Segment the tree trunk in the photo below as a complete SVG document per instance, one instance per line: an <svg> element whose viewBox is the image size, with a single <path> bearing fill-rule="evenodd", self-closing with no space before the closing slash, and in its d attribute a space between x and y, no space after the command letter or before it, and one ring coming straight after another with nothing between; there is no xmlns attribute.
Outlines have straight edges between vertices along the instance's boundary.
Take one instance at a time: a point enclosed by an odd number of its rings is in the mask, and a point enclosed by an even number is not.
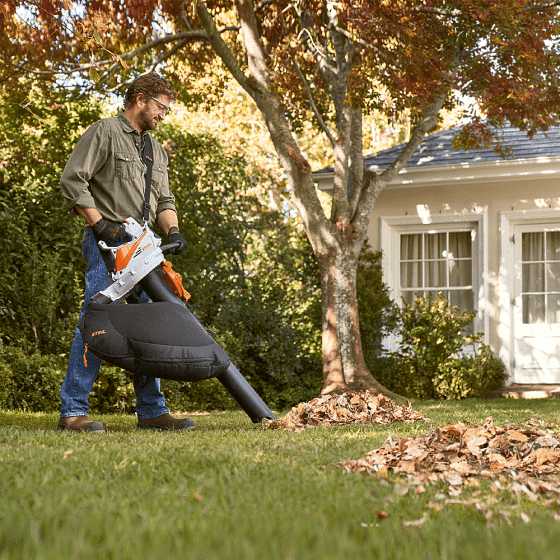
<svg viewBox="0 0 560 560"><path fill-rule="evenodd" d="M322 296L322 337L323 359L323 381L322 394L342 392L346 390L367 390L376 394L380 393L394 399L401 398L375 380L365 363L363 355L359 323L358 303L356 289L357 262L362 244L359 239L351 239L326 254L317 256L320 272Z"/></svg>
<svg viewBox="0 0 560 560"><path fill-rule="evenodd" d="M267 66L267 56L260 37L253 4L250 0L236 0L245 44L249 74L245 74L219 33L215 23L204 2L197 3L198 15L205 28L210 43L232 75L254 100L264 119L282 166L285 170L293 201L319 264L322 290L322 333L324 382L322 393L340 392L349 389L363 390L368 389L394 398L398 397L376 381L368 370L363 358L359 326L356 284L357 263L364 240L376 192L362 196L364 184L361 119L361 110L353 110L346 106L344 96L348 68L338 68L338 75L332 74L334 67L327 72L339 87L334 87L337 107L338 139L334 142L335 182L333 197L333 214L330 221L325 215L316 192L310 164L300 150L290 126L282 99L272 88L273 74ZM350 166L354 186L350 201L348 197L348 169L352 159L355 163ZM390 173L398 173L400 166L393 164ZM344 52L338 54L344 58Z"/></svg>

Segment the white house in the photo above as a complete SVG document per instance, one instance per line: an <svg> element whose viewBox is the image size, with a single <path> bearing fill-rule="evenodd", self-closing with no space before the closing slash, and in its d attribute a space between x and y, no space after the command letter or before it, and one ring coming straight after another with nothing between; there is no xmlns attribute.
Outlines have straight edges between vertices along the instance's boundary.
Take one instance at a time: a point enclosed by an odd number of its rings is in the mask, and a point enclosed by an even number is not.
<svg viewBox="0 0 560 560"><path fill-rule="evenodd" d="M501 131L501 143L513 151L513 158L503 159L492 148L468 151L452 150L452 142L456 128L427 136L395 181L385 187L374 206L368 233L372 247L383 251L384 278L394 299L412 301L415 293L443 292L453 304L467 310L477 309L475 330L484 333L485 342L500 356L508 367L510 384L560 384L560 126L528 139L526 133L512 127ZM382 170L391 163L402 149L402 145L365 157L369 169ZM320 190L332 190L332 167L314 173Z"/></svg>

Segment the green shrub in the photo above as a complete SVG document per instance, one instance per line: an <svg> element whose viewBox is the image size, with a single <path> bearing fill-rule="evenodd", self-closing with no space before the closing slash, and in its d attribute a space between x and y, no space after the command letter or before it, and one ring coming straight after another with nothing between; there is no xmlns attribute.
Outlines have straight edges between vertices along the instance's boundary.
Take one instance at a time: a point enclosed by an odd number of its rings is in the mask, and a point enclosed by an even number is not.
<svg viewBox="0 0 560 560"><path fill-rule="evenodd" d="M235 409L237 406L229 394L215 378L196 383L186 383L165 379L161 379L161 390L165 397L167 405L172 413L198 410L202 411ZM133 387L131 374L120 368L104 363L88 399L93 413L135 413L135 405L136 399Z"/></svg>
<svg viewBox="0 0 560 560"><path fill-rule="evenodd" d="M373 252L366 239L358 264L356 284L357 290L361 340L364 359L370 371L374 372L383 367L383 339L397 328L399 313L398 306L390 299L389 289L383 280L381 261L382 251Z"/></svg>
<svg viewBox="0 0 560 560"><path fill-rule="evenodd" d="M167 405L172 412L203 411L222 410L232 410L237 408L238 406L228 392L218 380L214 378L195 383L189 383L163 379L161 387L166 399Z"/></svg>
<svg viewBox="0 0 560 560"><path fill-rule="evenodd" d="M66 372L68 356L64 354L57 355L33 353L27 354L19 347L5 347L0 352L0 408L36 412L60 412L60 391ZM130 375L119 368L104 364L89 396L91 411L99 413L118 412L133 412L135 399Z"/></svg>
<svg viewBox="0 0 560 560"><path fill-rule="evenodd" d="M49 95L45 97L37 88L30 88L27 108L0 97L3 102L3 126L0 132L0 217L1 238L0 249L0 345L21 347L26 353L37 352L50 357L64 352L69 348L83 297L82 289L84 265L80 250L83 231L81 218L68 217L68 208L60 191L60 177L65 163L75 143L87 126L101 116L101 106L95 98L66 103L64 91L55 92L58 110L50 109L55 99Z"/></svg>
<svg viewBox="0 0 560 560"><path fill-rule="evenodd" d="M97 379L94 384L88 398L91 412L103 414L106 413L134 413L136 400L132 382L132 375L124 370L118 367L103 363Z"/></svg>
<svg viewBox="0 0 560 560"><path fill-rule="evenodd" d="M0 350L0 407L6 409L20 410L30 412L51 412L60 410L60 388L66 372L67 358L63 355L46 355L34 354L26 355L20 348L12 347L6 347Z"/></svg>
<svg viewBox="0 0 560 560"><path fill-rule="evenodd" d="M456 400L463 398L480 397L486 397L491 390L502 386L507 376L504 363L493 356L489 346L481 345L475 357L464 357L452 359L445 363L439 365L434 380L434 386L438 397Z"/></svg>
<svg viewBox="0 0 560 560"><path fill-rule="evenodd" d="M481 342L483 334L465 334L477 312L469 313L459 313L440 293L435 300L429 293L427 298L416 298L412 306L406 304L400 312L398 332L401 338L400 346L397 351L389 354L382 363L378 377L379 381L396 393L409 397L427 399L458 399L470 397L486 397L490 391L503 385L507 376L505 366L501 361L493 356L490 348Z"/></svg>
<svg viewBox="0 0 560 560"><path fill-rule="evenodd" d="M234 364L270 408L282 409L312 398L319 394L322 382L322 370L320 361L300 347L300 338L295 330L284 322L280 309L263 304L257 293L246 293L244 297L223 307L212 326L216 333L216 340L228 354Z"/></svg>
<svg viewBox="0 0 560 560"><path fill-rule="evenodd" d="M6 347L0 350L0 409L33 412L58 412L60 408L60 391L66 372L68 356L63 354L57 355L26 354L20 347ZM178 412L198 410L223 410L234 409L238 406L226 390L215 378L197 383L185 383L163 379L161 387L171 412ZM103 363L88 399L90 404L90 412L99 414L112 413L125 413L130 414L135 412L135 396L132 381L132 375L118 367Z"/></svg>

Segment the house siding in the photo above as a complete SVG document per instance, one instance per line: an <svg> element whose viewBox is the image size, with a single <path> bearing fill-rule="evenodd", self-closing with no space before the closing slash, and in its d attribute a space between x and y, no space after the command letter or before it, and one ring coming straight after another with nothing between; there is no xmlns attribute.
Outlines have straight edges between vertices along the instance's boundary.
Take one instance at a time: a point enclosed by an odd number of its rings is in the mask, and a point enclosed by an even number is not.
<svg viewBox="0 0 560 560"><path fill-rule="evenodd" d="M510 348L511 342L500 327L504 323L506 318L499 316L505 312L500 310L500 291L504 291L500 284L500 270L501 254L504 249L500 245L500 214L505 211L560 209L560 180L556 178L551 179L533 178L528 177L523 179L474 183L463 185L452 182L448 184L441 183L432 187L428 186L388 186L380 194L375 204L368 230L369 240L373 248L382 249L381 226L381 218L404 216L417 216L425 223L430 223L431 216L437 216L439 221L445 217L477 215L485 213L487 217L487 238L486 242L487 260L487 296L485 300L485 323L487 331L485 339L497 355L507 356L510 361L514 359ZM386 282L390 285L390 279L386 278ZM512 365L506 364L511 371ZM389 286L394 290L396 286Z"/></svg>
<svg viewBox="0 0 560 560"><path fill-rule="evenodd" d="M376 249L385 249L392 255L383 257L383 269L386 282L395 298L398 291L399 249L396 244L400 234L431 222L443 232L447 223L470 224L477 233L477 268L473 268L473 295L478 312L476 329L484 332L484 341L503 359L510 374L510 383L560 383L560 296L557 290L558 280L553 280L551 291L544 287L545 296L520 286L532 283L530 275L522 277L521 238L516 246L511 241L512 234L543 235L560 231L560 127L551 127L546 133L540 132L529 140L526 133L510 126L497 131L501 144L511 151L512 157L503 158L491 147L463 151L453 149L453 140L460 128L446 130L427 136L392 183L384 188L374 205L368 229L369 244ZM379 173L396 160L404 144L364 157L367 168ZM551 311L553 319L541 320L541 315L522 320L523 302L530 301L532 297L543 298L544 308L549 313L548 302L558 302L558 308ZM333 186L333 166L313 173L319 189L331 193ZM558 259L540 263L541 270L558 269Z"/></svg>

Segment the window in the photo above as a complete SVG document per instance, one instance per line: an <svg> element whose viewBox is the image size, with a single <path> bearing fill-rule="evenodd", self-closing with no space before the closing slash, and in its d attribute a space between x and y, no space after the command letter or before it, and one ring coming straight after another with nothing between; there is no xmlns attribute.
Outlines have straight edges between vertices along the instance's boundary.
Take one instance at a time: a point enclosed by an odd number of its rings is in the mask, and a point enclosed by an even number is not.
<svg viewBox="0 0 560 560"><path fill-rule="evenodd" d="M475 233L471 228L457 231L429 231L414 233L400 233L400 292L406 303L412 305L415 297L425 297L429 293L435 296L440 292L453 306L457 306L462 311L472 312L474 308L473 281L473 244Z"/></svg>
<svg viewBox="0 0 560 560"><path fill-rule="evenodd" d="M560 323L560 231L534 231L532 232L522 232L521 265L522 272L521 281L522 317L523 324L545 323L549 324Z"/></svg>
<svg viewBox="0 0 560 560"><path fill-rule="evenodd" d="M384 280L390 289L391 298L399 303L403 300L412 305L415 295L425 297L429 292L435 295L439 292L461 311L477 311L472 328L477 332L483 332L487 344L488 330L488 316L485 312L488 288L487 281L488 259L488 217L486 212L476 213L430 215L427 219L419 216L393 216L380 218L380 246L383 252L383 264Z"/></svg>

